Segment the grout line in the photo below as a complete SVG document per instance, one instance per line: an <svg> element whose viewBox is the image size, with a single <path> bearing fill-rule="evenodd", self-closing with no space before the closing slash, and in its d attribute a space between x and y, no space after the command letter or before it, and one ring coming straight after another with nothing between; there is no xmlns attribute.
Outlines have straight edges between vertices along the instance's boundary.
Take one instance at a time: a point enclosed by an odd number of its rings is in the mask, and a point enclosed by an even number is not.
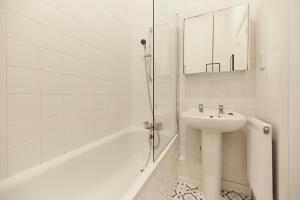
<svg viewBox="0 0 300 200"><path fill-rule="evenodd" d="M80 57L75 55L69 54L69 53L62 50L58 50L44 46L43 45L39 43L39 41L35 43L11 36L10 37L7 33L6 36L9 39L14 40L25 43L29 45L39 47L46 50L54 52L58 54L63 54L63 56L68 56L84 61L91 63L104 65L104 67L108 68L112 68L113 66L113 64L112 63L106 64L102 62L97 62L89 60L87 60L84 56L80 56ZM98 49L94 47L92 47L98 51L103 51L103 49Z"/></svg>
<svg viewBox="0 0 300 200"><path fill-rule="evenodd" d="M63 128L63 132L64 144L64 153L62 154L66 154L67 152L67 139L68 131L67 133L67 128L64 124ZM65 55L66 54L62 53L62 63L63 61L62 66L62 71L66 70L65 69L65 58L66 60ZM62 29L65 29L65 23L62 24ZM64 43L62 46L62 49L64 49Z"/></svg>
<svg viewBox="0 0 300 200"><path fill-rule="evenodd" d="M40 128L39 126L40 132L40 164L42 163L42 131L42 71L39 71L39 75L40 81L39 79L40 85L39 89L40 107L40 113L39 120ZM42 48L38 47L38 64L39 70L41 67L41 49ZM40 19L41 15L41 10L40 5L41 7L41 3L39 1L38 10L38 16ZM41 35L40 29L39 31L40 26L38 26L38 30L39 30L37 34L38 34L38 41L40 41Z"/></svg>
<svg viewBox="0 0 300 200"><path fill-rule="evenodd" d="M43 115L42 114L41 119L57 117L62 116L67 116L76 114L80 114L84 113L93 112L101 111L106 112L110 111L112 109L99 109L95 110L88 110L75 112L69 113L56 114L50 115ZM35 116L37 117L32 117L20 119L10 120L2 121L4 122L11 123L23 121L30 120L32 120L40 118L39 116Z"/></svg>
<svg viewBox="0 0 300 200"><path fill-rule="evenodd" d="M38 139L36 139L31 141L25 142L24 143L19 145L15 145L11 147L8 147L8 151L12 151L16 149L23 148L21 147L27 146L32 144L36 144L39 143L40 145L40 140Z"/></svg>
<svg viewBox="0 0 300 200"><path fill-rule="evenodd" d="M43 92L40 94L47 96L45 95L52 96L56 96L54 95L59 96L59 95L62 96L111 96L115 94L111 93L95 93L97 94L93 93L43 93ZM38 92L34 93L26 92L8 92L5 94L13 95L37 95L40 93ZM2 94L1 92L0 94ZM6 93L2 93L4 94Z"/></svg>
<svg viewBox="0 0 300 200"><path fill-rule="evenodd" d="M4 9L5 14L4 15L5 38L4 37L5 41L4 43L5 47L5 77L5 90L6 98L5 96L6 102L5 101L6 105L6 177L8 177L9 171L9 166L8 159L9 161L8 154L9 137L8 134L9 133L8 126L8 111L9 113L8 104L8 69L7 62L8 58L7 53L7 36L6 38L7 32L7 11L8 10ZM5 7L6 5L6 0L5 2Z"/></svg>
<svg viewBox="0 0 300 200"><path fill-rule="evenodd" d="M31 67L22 66L18 66L9 64L6 65L10 67L17 68L27 70L34 71L47 72L47 73L63 75L68 76L80 78L90 80L90 78L93 78L95 80L100 80L109 82L113 82L113 80L111 79L105 79L100 77L92 76L83 76L75 74L72 74L61 72L52 71L44 69Z"/></svg>
<svg viewBox="0 0 300 200"><path fill-rule="evenodd" d="M15 145L11 147L7 147L7 151L11 151L16 149L21 148L25 146L38 143L41 144L42 140L40 139L35 139L30 141L29 141L19 145ZM99 123L98 125L83 127L84 128L79 128L71 130L71 134L70 131L68 131L64 134L71 135L69 134L74 135L83 135L80 133L72 133L72 132L86 129L99 127ZM64 135L57 134L57 135L49 137L42 138L44 142L45 141L48 141L57 137L64 137Z"/></svg>

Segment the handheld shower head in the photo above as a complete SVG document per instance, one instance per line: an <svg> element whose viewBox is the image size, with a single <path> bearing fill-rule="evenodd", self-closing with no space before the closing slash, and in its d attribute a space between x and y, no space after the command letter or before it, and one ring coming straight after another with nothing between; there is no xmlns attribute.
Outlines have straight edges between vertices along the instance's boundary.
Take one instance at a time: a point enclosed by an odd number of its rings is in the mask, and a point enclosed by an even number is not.
<svg viewBox="0 0 300 200"><path fill-rule="evenodd" d="M147 50L147 43L146 39L141 39L141 43L143 47L144 45L144 57L147 58L152 56L151 52L151 48L149 45L149 50Z"/></svg>
<svg viewBox="0 0 300 200"><path fill-rule="evenodd" d="M146 52L147 47L147 45L146 47L147 42L144 38L143 40L142 38L141 43L144 47L144 48Z"/></svg>
<svg viewBox="0 0 300 200"><path fill-rule="evenodd" d="M141 43L146 49L146 43L147 43L145 39L143 39L142 38Z"/></svg>

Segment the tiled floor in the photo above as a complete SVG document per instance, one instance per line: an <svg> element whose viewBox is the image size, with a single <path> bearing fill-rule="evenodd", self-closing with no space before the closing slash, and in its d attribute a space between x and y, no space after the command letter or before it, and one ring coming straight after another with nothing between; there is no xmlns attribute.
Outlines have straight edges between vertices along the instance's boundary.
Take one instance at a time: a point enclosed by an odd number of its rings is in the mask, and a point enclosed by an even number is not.
<svg viewBox="0 0 300 200"><path fill-rule="evenodd" d="M205 200L202 193L199 189L200 188L189 183L187 183L181 180L179 180L178 179L176 188L174 190L171 195L170 200ZM242 193L240 193L233 191L222 191L222 200L254 200L250 196Z"/></svg>

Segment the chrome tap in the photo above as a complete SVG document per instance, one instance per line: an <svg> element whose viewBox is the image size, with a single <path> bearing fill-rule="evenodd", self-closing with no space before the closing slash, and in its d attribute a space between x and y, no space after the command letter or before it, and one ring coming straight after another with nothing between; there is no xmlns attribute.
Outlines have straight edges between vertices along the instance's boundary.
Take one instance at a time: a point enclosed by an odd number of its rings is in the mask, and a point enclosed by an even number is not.
<svg viewBox="0 0 300 200"><path fill-rule="evenodd" d="M204 112L203 104L199 104L199 112L202 113Z"/></svg>
<svg viewBox="0 0 300 200"><path fill-rule="evenodd" d="M218 114L221 115L219 114L224 114L224 106L223 105L219 105L218 110Z"/></svg>

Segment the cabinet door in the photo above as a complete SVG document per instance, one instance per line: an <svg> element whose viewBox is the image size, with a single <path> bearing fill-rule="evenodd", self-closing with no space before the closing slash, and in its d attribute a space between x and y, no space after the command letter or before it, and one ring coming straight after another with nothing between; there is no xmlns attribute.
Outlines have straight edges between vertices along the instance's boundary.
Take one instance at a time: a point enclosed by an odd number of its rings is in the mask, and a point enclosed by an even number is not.
<svg viewBox="0 0 300 200"><path fill-rule="evenodd" d="M220 11L214 13L214 48L213 59L214 63L220 63L220 72L243 70L247 70L248 66L248 5L240 6Z"/></svg>
<svg viewBox="0 0 300 200"><path fill-rule="evenodd" d="M208 14L198 17L190 18L185 20L184 29L184 73L186 74L204 72L208 71L211 72L213 67L211 63L212 63L213 35L213 14Z"/></svg>

